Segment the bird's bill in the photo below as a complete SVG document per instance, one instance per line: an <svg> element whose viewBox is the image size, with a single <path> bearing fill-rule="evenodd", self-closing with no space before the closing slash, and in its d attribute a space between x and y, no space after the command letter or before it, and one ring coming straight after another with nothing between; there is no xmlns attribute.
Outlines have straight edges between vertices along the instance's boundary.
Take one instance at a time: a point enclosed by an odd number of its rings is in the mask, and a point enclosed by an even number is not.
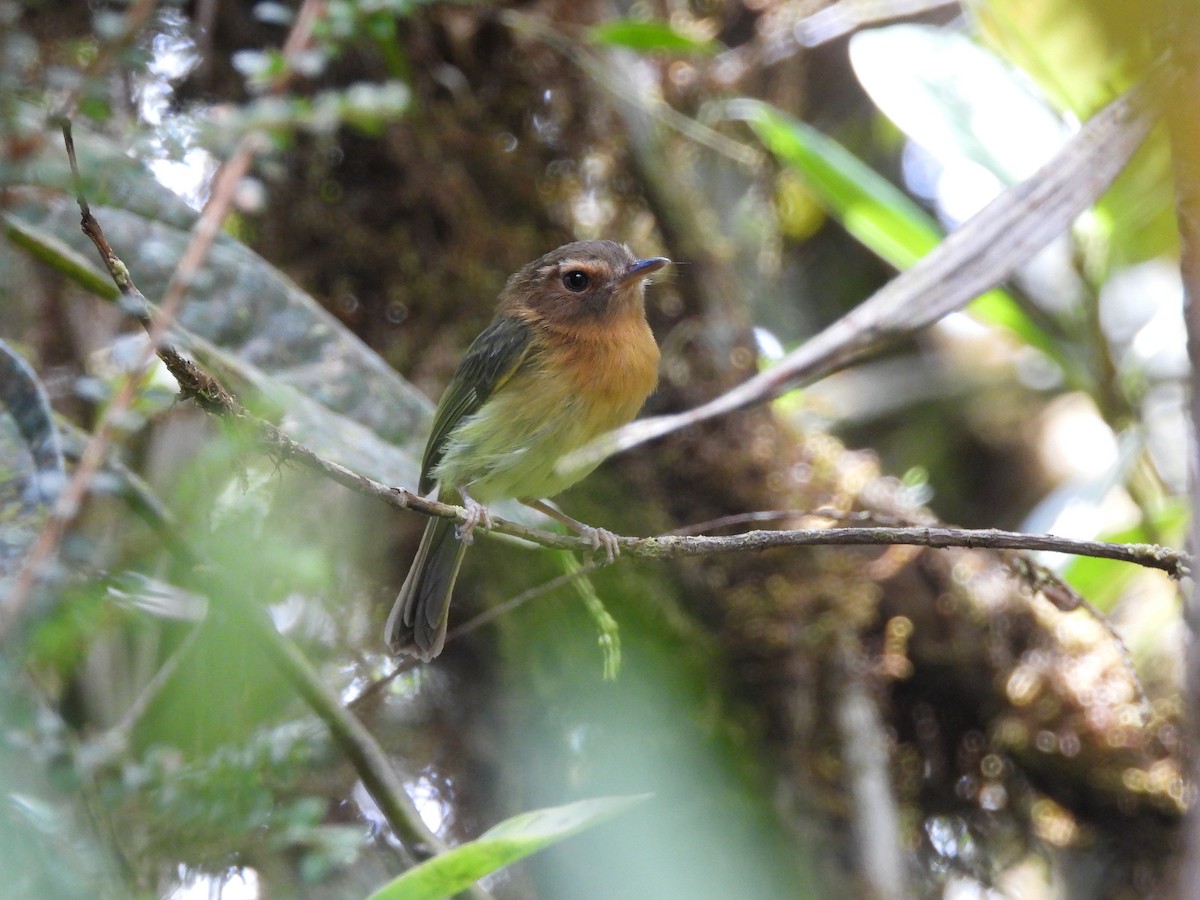
<svg viewBox="0 0 1200 900"><path fill-rule="evenodd" d="M645 277L669 264L671 260L661 257L653 257L634 261L629 264L625 271L615 280L621 284Z"/></svg>

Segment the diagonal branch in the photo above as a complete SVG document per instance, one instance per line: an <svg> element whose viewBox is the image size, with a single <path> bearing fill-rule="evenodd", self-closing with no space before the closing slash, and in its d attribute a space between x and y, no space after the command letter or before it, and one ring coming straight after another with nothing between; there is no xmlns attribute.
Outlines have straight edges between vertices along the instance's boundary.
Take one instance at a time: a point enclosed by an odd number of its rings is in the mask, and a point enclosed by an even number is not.
<svg viewBox="0 0 1200 900"><path fill-rule="evenodd" d="M1124 94L1091 118L1057 155L1031 178L1004 193L954 232L922 260L775 365L707 403L687 411L639 420L595 441L562 463L564 467L589 464L681 429L770 399L831 373L906 338L964 305L1001 282L1064 230L1102 195L1147 136L1155 117L1145 109L1150 103L1149 90L1143 86Z"/></svg>

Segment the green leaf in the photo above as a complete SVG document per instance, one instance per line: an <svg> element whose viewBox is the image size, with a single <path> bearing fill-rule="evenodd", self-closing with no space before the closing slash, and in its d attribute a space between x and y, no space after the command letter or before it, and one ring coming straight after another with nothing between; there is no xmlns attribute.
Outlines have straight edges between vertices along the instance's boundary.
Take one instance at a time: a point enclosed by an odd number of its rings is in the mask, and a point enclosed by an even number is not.
<svg viewBox="0 0 1200 900"><path fill-rule="evenodd" d="M801 174L821 201L852 235L887 262L899 269L908 268L940 242L942 233L932 219L916 202L861 161L840 144L816 129L765 104L753 101L739 101L736 107L738 117L744 118L765 146L783 163Z"/></svg>
<svg viewBox="0 0 1200 900"><path fill-rule="evenodd" d="M617 19L593 27L588 34L589 42L596 44L630 49L640 53L713 54L721 50L721 45L716 41L695 38L682 33L674 28L667 21L652 20Z"/></svg>
<svg viewBox="0 0 1200 900"><path fill-rule="evenodd" d="M731 107L733 115L746 121L765 146L784 164L802 176L818 199L854 238L898 269L908 268L942 242L942 232L934 219L911 198L836 141L812 127L758 101L741 100ZM1069 373L1073 367L1055 340L1038 326L1007 291L996 289L979 296L967 309L977 319L1006 330L1052 358Z"/></svg>
<svg viewBox="0 0 1200 900"><path fill-rule="evenodd" d="M468 887L477 880L541 849L603 822L645 801L650 794L595 798L524 813L505 820L487 831L476 840L460 845L409 870L371 895L370 900L432 900L452 895Z"/></svg>
<svg viewBox="0 0 1200 900"><path fill-rule="evenodd" d="M120 292L106 272L102 272L99 264L86 257L61 241L53 235L35 228L17 218L6 213L0 215L4 225L5 237L37 259L46 263L97 296L114 301Z"/></svg>

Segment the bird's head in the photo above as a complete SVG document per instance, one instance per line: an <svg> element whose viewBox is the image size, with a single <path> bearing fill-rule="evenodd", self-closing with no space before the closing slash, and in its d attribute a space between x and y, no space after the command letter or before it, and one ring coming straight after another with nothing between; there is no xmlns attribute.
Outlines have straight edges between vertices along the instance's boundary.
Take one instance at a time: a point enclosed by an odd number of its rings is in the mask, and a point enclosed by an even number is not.
<svg viewBox="0 0 1200 900"><path fill-rule="evenodd" d="M502 308L525 318L563 325L609 319L623 315L643 313L644 284L647 277L671 261L661 257L637 259L627 245L610 241L583 241L566 244L532 262L509 278L502 296Z"/></svg>

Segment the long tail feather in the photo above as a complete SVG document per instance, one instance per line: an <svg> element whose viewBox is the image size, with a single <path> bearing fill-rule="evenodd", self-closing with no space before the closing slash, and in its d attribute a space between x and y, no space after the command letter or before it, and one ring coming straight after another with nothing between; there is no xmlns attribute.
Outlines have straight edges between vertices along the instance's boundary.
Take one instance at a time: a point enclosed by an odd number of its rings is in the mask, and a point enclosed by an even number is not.
<svg viewBox="0 0 1200 900"><path fill-rule="evenodd" d="M385 627L385 640L394 653L410 653L428 662L442 651L446 635L450 597L467 546L455 536L455 521L443 518L433 518L427 525L413 563L398 595Z"/></svg>

